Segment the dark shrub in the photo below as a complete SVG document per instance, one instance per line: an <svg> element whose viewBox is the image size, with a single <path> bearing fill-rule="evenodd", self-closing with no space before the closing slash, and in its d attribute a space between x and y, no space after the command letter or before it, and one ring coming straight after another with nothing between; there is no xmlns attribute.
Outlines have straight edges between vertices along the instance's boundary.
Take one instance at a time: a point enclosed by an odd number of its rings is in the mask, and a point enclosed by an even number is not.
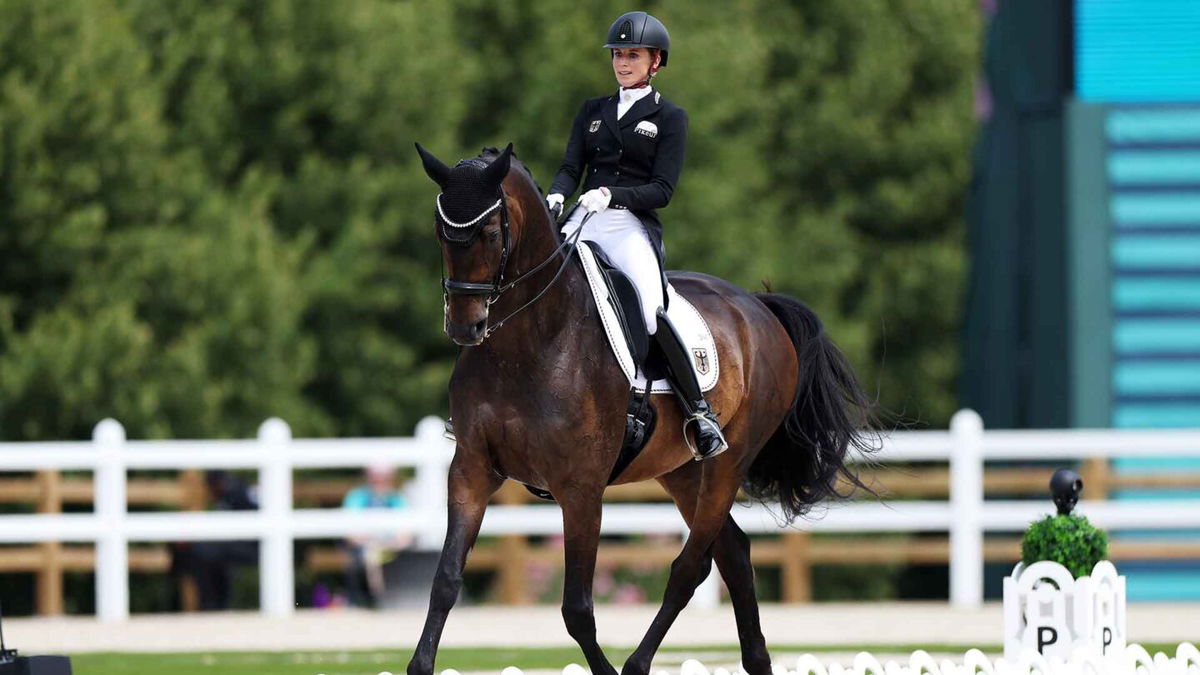
<svg viewBox="0 0 1200 675"><path fill-rule="evenodd" d="M1058 562L1068 569L1076 578L1089 575L1097 562L1108 557L1108 539L1106 533L1090 524L1086 517L1075 515L1060 516L1048 516L1031 524L1024 536L1022 543L1022 562L1027 566L1035 562L1046 560Z"/></svg>

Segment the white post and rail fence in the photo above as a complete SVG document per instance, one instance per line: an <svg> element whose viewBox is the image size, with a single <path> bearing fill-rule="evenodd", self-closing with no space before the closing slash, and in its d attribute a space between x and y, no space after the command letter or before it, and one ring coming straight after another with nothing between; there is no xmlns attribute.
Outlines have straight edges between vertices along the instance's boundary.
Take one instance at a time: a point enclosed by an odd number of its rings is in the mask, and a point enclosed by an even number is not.
<svg viewBox="0 0 1200 675"><path fill-rule="evenodd" d="M271 616L286 616L295 609L293 547L297 539L338 538L354 534L408 531L416 534L419 548L437 551L443 539L446 520L446 477L454 445L443 438L441 420L427 417L412 438L354 439L293 439L288 425L277 418L264 421L255 440L185 441L128 441L122 426L111 418L97 424L91 441L0 443L0 472L92 470L95 476L94 510L90 513L0 515L0 544L51 542L90 542L96 545L96 608L101 621L121 621L129 616L129 544L148 542L243 539L260 541L260 610ZM1018 532L1052 508L1048 500L987 500L983 493L984 462L1055 461L1121 457L1200 457L1200 430L1105 430L985 431L979 415L966 409L956 414L948 431L906 431L889 434L877 459L880 463L949 462L951 483L948 500L850 502L833 506L822 517L795 526L811 532L948 532L950 541L950 602L957 607L978 607L983 597L983 539L985 532ZM255 511L128 512L126 497L127 472L133 469L256 469L260 507ZM416 470L409 487L410 508L399 511L347 511L293 508L292 475L298 469L357 467L384 462ZM1089 501L1081 508L1094 523L1108 529L1171 530L1200 529L1200 498L1166 501ZM491 505L480 532L484 536L562 534L561 510L554 504ZM686 533L685 525L671 504L607 504L601 532L612 535ZM733 516L750 534L784 532L776 517L761 507L734 506ZM718 591L715 573L696 595L696 602L715 604Z"/></svg>

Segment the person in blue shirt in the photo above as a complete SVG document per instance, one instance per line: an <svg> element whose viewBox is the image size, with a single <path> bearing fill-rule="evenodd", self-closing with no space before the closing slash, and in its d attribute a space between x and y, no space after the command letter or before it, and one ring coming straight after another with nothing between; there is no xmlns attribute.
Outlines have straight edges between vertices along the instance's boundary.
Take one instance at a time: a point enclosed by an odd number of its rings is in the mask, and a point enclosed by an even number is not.
<svg viewBox="0 0 1200 675"><path fill-rule="evenodd" d="M344 573L349 602L354 606L373 607L378 605L385 589L383 568L389 562L395 559L399 551L409 548L415 539L411 533L398 532L389 536L367 536L359 535L347 537L344 545L350 556ZM365 471L366 483L350 490L343 499L342 508L349 510L382 509L403 509L408 507L408 500L397 484L397 473L394 467L386 465L371 465Z"/></svg>

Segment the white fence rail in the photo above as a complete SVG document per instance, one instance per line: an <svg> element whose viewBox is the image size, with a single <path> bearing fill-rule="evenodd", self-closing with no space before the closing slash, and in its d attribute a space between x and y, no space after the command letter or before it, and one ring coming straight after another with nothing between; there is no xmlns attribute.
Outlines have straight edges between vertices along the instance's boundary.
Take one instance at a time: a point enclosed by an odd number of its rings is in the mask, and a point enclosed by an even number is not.
<svg viewBox="0 0 1200 675"><path fill-rule="evenodd" d="M215 441L128 441L120 424L106 419L96 426L92 442L0 443L0 472L43 470L91 470L95 472L95 506L93 514L0 515L0 543L75 541L96 543L97 616L111 622L129 617L128 546L131 542L230 539L260 540L261 610L271 616L287 616L295 607L293 553L295 539L339 537L370 532L412 531L422 549L439 549L445 529L446 476L454 445L441 436L441 421L429 417L418 425L415 437L388 439L293 439L288 425L275 418L262 423L257 440ZM985 460L1074 460L1093 457L1200 457L1200 430L1140 431L1114 430L984 431L981 419L971 410L957 412L948 431L897 432L886 438L879 462L949 461L951 480L948 501L855 502L835 506L822 518L797 524L800 529L823 532L885 532L948 531L950 538L950 600L955 606L972 607L982 603L983 533L990 531L1019 531L1051 509L1050 501L984 500L982 475ZM238 512L128 513L125 480L129 469L241 468L259 471L259 510ZM371 512L292 508L292 476L295 469L363 466L377 461L416 468L410 487L411 509ZM1200 529L1200 499L1165 502L1085 502L1084 511L1098 526L1114 529ZM612 504L605 507L602 529L605 534L686 533L686 527L673 506L666 504ZM544 535L562 533L561 513L556 505L490 506L480 533ZM782 529L774 516L764 508L735 506L734 517L747 533L769 533ZM715 574L697 594L697 602L716 602Z"/></svg>

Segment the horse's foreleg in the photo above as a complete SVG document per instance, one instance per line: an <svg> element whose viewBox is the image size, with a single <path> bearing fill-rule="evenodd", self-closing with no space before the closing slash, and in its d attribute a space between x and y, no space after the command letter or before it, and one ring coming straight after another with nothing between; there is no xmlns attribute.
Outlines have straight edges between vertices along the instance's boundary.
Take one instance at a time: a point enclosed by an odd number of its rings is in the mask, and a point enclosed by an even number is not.
<svg viewBox="0 0 1200 675"><path fill-rule="evenodd" d="M565 573L562 612L567 631L582 649L593 675L616 675L616 671L597 644L593 600L593 583L600 533L603 485L583 490L575 490L555 495L562 507L564 521L565 549Z"/></svg>
<svg viewBox="0 0 1200 675"><path fill-rule="evenodd" d="M681 553L672 564L663 602L649 629L638 647L625 663L621 675L644 675L649 672L651 661L670 627L694 594L695 589L711 569L711 550L727 519L738 489L740 474L737 465L737 453L730 452L718 458L705 461L696 508L691 519L689 535Z"/></svg>
<svg viewBox="0 0 1200 675"><path fill-rule="evenodd" d="M730 516L726 521L712 547L712 555L728 589L735 614L743 667L749 675L771 675L771 661L761 629L758 605L754 588L754 573L750 557L750 540ZM690 527L696 510L696 496L699 489L702 464L690 463L658 479L672 497Z"/></svg>
<svg viewBox="0 0 1200 675"><path fill-rule="evenodd" d="M479 460L465 459L461 453L456 455L450 469L448 491L448 525L446 537L434 579L426 621L419 642L407 669L408 675L432 675L438 646L448 614L456 601L462 586L462 573L468 552L476 540L489 498L504 481Z"/></svg>

